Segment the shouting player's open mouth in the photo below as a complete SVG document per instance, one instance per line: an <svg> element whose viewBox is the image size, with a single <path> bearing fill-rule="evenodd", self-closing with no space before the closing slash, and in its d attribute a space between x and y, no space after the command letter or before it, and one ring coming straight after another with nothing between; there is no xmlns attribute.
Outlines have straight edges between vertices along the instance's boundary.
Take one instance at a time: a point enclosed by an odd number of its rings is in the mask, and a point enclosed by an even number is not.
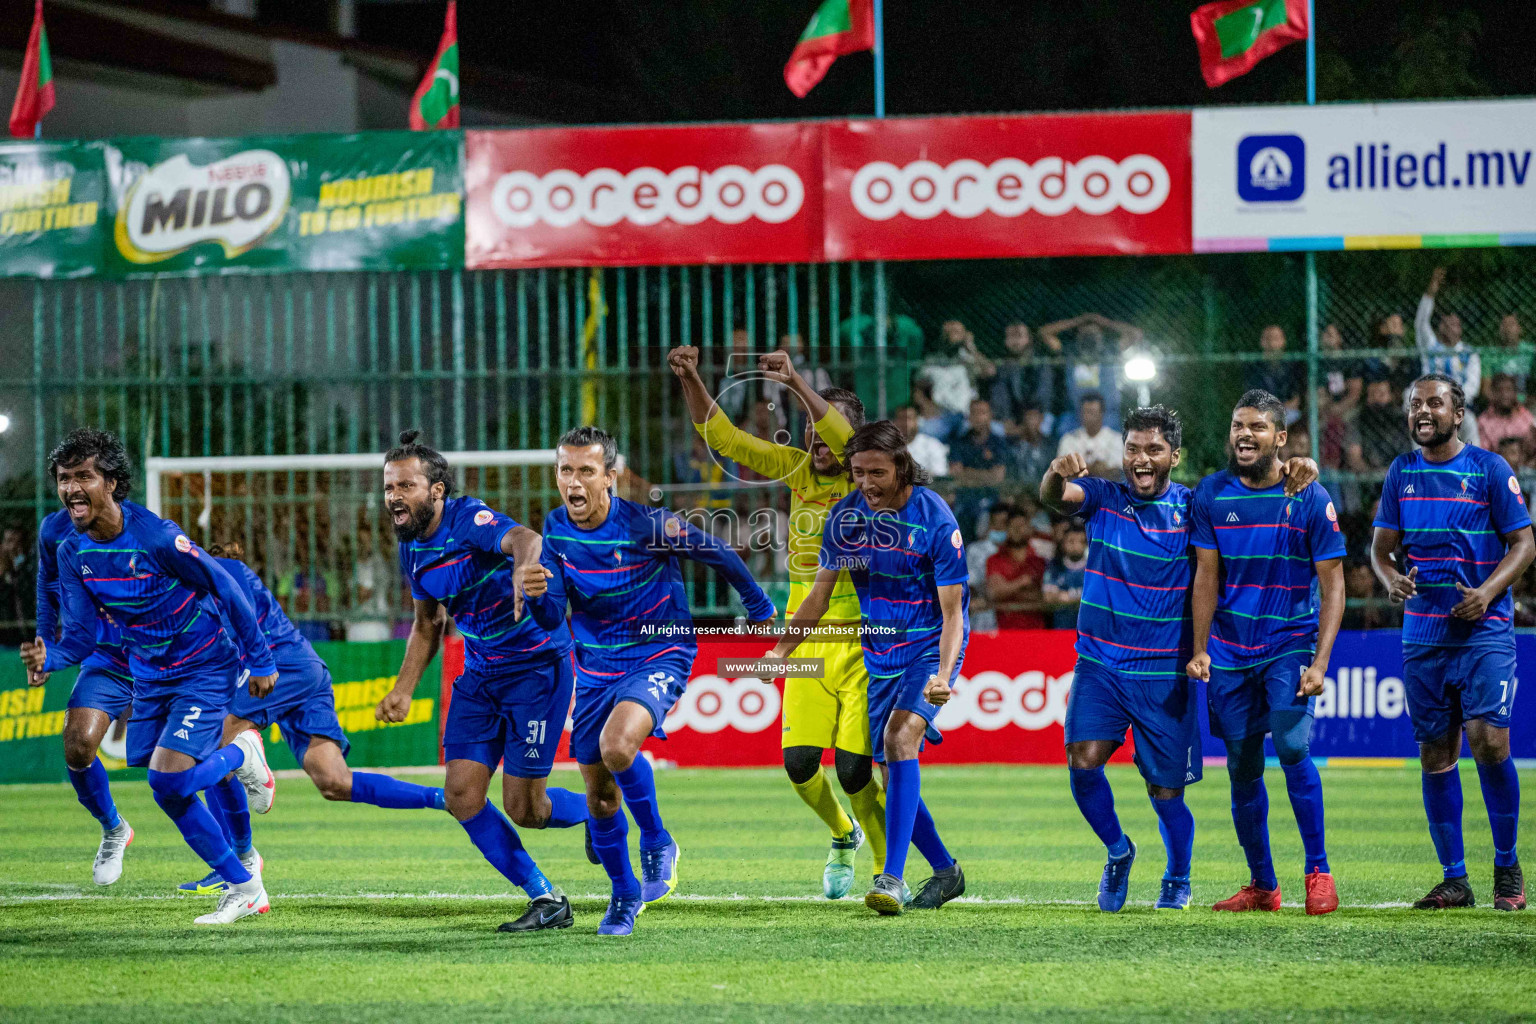
<svg viewBox="0 0 1536 1024"><path fill-rule="evenodd" d="M1234 445L1234 450L1239 464L1248 464L1258 457L1258 447L1251 439L1239 439Z"/></svg>
<svg viewBox="0 0 1536 1024"><path fill-rule="evenodd" d="M1133 485L1139 493L1149 493L1156 483L1157 476L1151 462L1143 464L1133 465L1131 473L1131 480Z"/></svg>
<svg viewBox="0 0 1536 1024"><path fill-rule="evenodd" d="M1437 426L1432 415L1424 413L1414 417L1413 428L1415 438L1421 445L1437 434Z"/></svg>
<svg viewBox="0 0 1536 1024"><path fill-rule="evenodd" d="M89 522L93 515L91 503L83 491L72 493L66 498L65 503L73 524L78 528L83 528L85 524Z"/></svg>

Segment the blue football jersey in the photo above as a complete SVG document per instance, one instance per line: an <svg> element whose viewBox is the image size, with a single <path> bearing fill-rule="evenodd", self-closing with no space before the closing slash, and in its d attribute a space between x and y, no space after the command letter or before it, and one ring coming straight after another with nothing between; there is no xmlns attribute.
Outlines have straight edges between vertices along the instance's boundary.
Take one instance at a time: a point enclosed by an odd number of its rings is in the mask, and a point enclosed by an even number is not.
<svg viewBox="0 0 1536 1024"><path fill-rule="evenodd" d="M1209 652L1214 667L1238 669L1264 664L1288 652L1314 650L1318 631L1319 603L1315 563L1343 557L1347 553L1334 506L1325 488L1315 482L1293 498L1286 498L1283 482L1260 490L1248 487L1232 472L1223 470L1206 477L1197 487L1192 503L1193 545L1219 553L1221 566L1217 606L1212 625Z"/></svg>
<svg viewBox="0 0 1536 1024"><path fill-rule="evenodd" d="M39 527L37 547L38 564L36 578L36 634L50 644L56 643L58 635L60 595L57 548L76 533L67 510L60 509L45 517ZM119 625L103 612L97 611L96 649L84 658L82 664L108 668L119 673L130 672L129 656L123 642Z"/></svg>
<svg viewBox="0 0 1536 1024"><path fill-rule="evenodd" d="M1085 500L1075 515L1085 521L1089 540L1088 559L1078 617L1077 655L1127 675L1181 675L1192 653L1192 630L1189 615L1189 590L1192 577L1192 561L1189 547L1191 491L1183 485L1172 481L1157 498L1141 499L1125 483L1087 477L1072 481L1084 490Z"/></svg>
<svg viewBox="0 0 1536 1024"><path fill-rule="evenodd" d="M1399 531L1406 562L1401 571L1417 567L1416 594L1404 605L1403 643L1440 646L1512 642L1512 601L1509 589L1490 605L1486 616L1476 624L1451 617L1450 611L1461 599L1456 583L1475 589L1492 574L1507 550L1502 536L1532 525L1517 478L1506 461L1498 454L1467 445L1455 458L1443 463L1429 462L1420 450L1395 458L1386 476L1374 525Z"/></svg>
<svg viewBox="0 0 1536 1024"><path fill-rule="evenodd" d="M563 620L568 601L578 661L584 673L620 676L638 664L670 653L691 657L698 651L680 563L688 558L715 568L738 593L752 622L772 619L777 612L770 598L752 578L742 559L727 545L668 510L646 506L615 497L604 523L590 530L573 525L564 506L551 510L544 522L542 563L552 574L548 592L535 603L535 614L546 624Z"/></svg>
<svg viewBox="0 0 1536 1024"><path fill-rule="evenodd" d="M914 485L907 503L899 510L872 510L860 490L849 494L836 504L824 524L820 560L822 570L847 570L859 597L863 624L862 648L868 674L882 677L900 673L916 659L937 650L944 621L937 588L958 583L962 596L961 620L964 625L960 663L969 635L969 586L963 539L952 511L940 496L928 488Z"/></svg>
<svg viewBox="0 0 1536 1024"><path fill-rule="evenodd" d="M132 502L121 503L124 527L118 537L99 542L86 533L75 533L57 548L63 628L60 642L47 647L46 672L77 664L94 648L96 616L103 611L119 623L130 658L130 671L136 683L155 683L183 677L205 669L225 669L242 657L254 675L269 675L276 671L265 636L243 591L219 563L190 540L175 523L161 518Z"/></svg>
<svg viewBox="0 0 1536 1024"><path fill-rule="evenodd" d="M399 544L400 567L409 584L413 599L437 601L450 613L464 639L466 671L483 675L505 674L530 661L541 662L567 654L571 648L570 634L563 623L546 630L530 614L514 620L513 563L501 549L502 538L520 524L474 497L462 496L446 499L438 528L430 536Z"/></svg>
<svg viewBox="0 0 1536 1024"><path fill-rule="evenodd" d="M219 562L242 589L250 603L278 668L297 659L315 657L312 647L288 618L277 599L254 571L242 561L232 558L218 558Z"/></svg>

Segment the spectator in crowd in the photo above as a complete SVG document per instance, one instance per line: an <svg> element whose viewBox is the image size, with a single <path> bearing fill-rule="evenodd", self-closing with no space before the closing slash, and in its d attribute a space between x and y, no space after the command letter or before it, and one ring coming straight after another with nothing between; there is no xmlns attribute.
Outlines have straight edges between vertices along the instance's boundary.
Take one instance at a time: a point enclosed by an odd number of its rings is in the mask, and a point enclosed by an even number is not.
<svg viewBox="0 0 1536 1024"><path fill-rule="evenodd" d="M1012 506L1002 501L991 507L988 514L988 527L986 532L965 547L969 584L973 591L973 597L984 589L987 561L998 552L1006 541L1008 520L1013 510Z"/></svg>
<svg viewBox="0 0 1536 1024"><path fill-rule="evenodd" d="M1465 344L1462 334L1462 325L1459 315L1452 311L1442 311L1437 321L1434 316L1437 297L1446 279L1446 267L1435 268L1417 308L1414 327L1416 344L1422 355L1422 373L1437 372L1447 374L1460 383L1464 391L1467 404L1471 405L1481 391L1481 365L1478 353ZM1462 440L1474 443L1463 430ZM1463 425L1473 422L1469 415Z"/></svg>
<svg viewBox="0 0 1536 1024"><path fill-rule="evenodd" d="M1526 453L1526 444L1522 437L1510 436L1502 439L1497 446L1497 453L1509 463L1516 476L1527 505L1530 505L1532 488L1536 486L1536 466L1532 466L1530 458Z"/></svg>
<svg viewBox="0 0 1536 1024"><path fill-rule="evenodd" d="M1287 460L1293 457L1311 457L1311 438L1305 425L1299 423L1289 429L1286 443L1281 448L1278 454L1281 461Z"/></svg>
<svg viewBox="0 0 1536 1024"><path fill-rule="evenodd" d="M1373 473L1385 471L1396 457L1409 451L1412 447L1406 424L1406 415L1400 395L1385 377L1373 377L1366 382L1366 400L1345 440L1345 464L1354 473Z"/></svg>
<svg viewBox="0 0 1536 1024"><path fill-rule="evenodd" d="M974 536L980 518L997 498L998 489L1005 477L1006 440L995 431L989 402L977 398L970 405L967 430L951 444L949 452L949 469L957 484L955 512L963 533L968 538Z"/></svg>
<svg viewBox="0 0 1536 1024"><path fill-rule="evenodd" d="M932 383L920 372L913 382L912 398L919 415L919 430L948 446L965 428L965 418L962 414L945 409L934 400Z"/></svg>
<svg viewBox="0 0 1536 1024"><path fill-rule="evenodd" d="M35 573L30 569L25 537L19 527L7 526L0 534L0 644L15 646L32 639L32 631L24 624L34 616L32 595L35 590Z"/></svg>
<svg viewBox="0 0 1536 1024"><path fill-rule="evenodd" d="M996 366L977 349L972 332L959 320L951 319L942 325L937 344L930 351L921 372L931 384L933 399L941 408L964 415L972 400L981 394L981 385L990 382L996 375Z"/></svg>
<svg viewBox="0 0 1536 1024"><path fill-rule="evenodd" d="M1270 324L1261 331L1260 345L1264 358L1258 362L1247 363L1245 367L1245 389L1267 391L1276 396L1285 406L1287 424L1294 424L1301 415L1301 399L1306 387L1306 368L1302 362L1284 358L1287 342L1285 331L1278 325Z"/></svg>
<svg viewBox="0 0 1536 1024"><path fill-rule="evenodd" d="M1012 477L1017 480L1029 482L1041 479L1056 455L1056 446L1044 428L1045 413L1039 405L1035 404L1024 409L1016 434L1012 436L1009 448L1009 457Z"/></svg>
<svg viewBox="0 0 1536 1024"><path fill-rule="evenodd" d="M1490 377L1487 408L1478 418L1478 431L1482 446L1490 450L1499 450L1505 438L1515 438L1525 444L1533 440L1532 433L1536 428L1536 419L1529 410L1518 402L1516 380L1510 374L1501 372Z"/></svg>
<svg viewBox="0 0 1536 1024"><path fill-rule="evenodd" d="M1361 361L1343 354L1344 342L1342 333L1336 324L1330 323L1323 327L1319 335L1321 380L1317 396L1320 420L1335 419L1346 420L1359 405L1363 392L1364 365Z"/></svg>
<svg viewBox="0 0 1536 1024"><path fill-rule="evenodd" d="M1004 344L1007 355L997 366L997 372L992 384L991 397L994 413L1002 422L1008 437L1015 438L1022 433L1025 413L1031 408L1048 409L1053 396L1053 379L1059 367L1040 364L1037 360L1029 327L1024 323L1016 321L1005 326Z"/></svg>
<svg viewBox="0 0 1536 1024"><path fill-rule="evenodd" d="M391 603L391 596L400 590L401 580L398 563L394 564L379 551L371 525L363 524L358 529L356 537L356 551L352 568L352 615L345 627L345 639L350 642L376 642L390 639L393 633L394 610Z"/></svg>
<svg viewBox="0 0 1536 1024"><path fill-rule="evenodd" d="M986 596L996 612L998 629L1044 629L1045 617L1040 609L1046 564L1032 548L1033 528L1027 512L1015 508L1008 518L1006 544L987 561Z"/></svg>
<svg viewBox="0 0 1536 1024"><path fill-rule="evenodd" d="M1082 523L1073 520L1068 522L1055 555L1044 574L1043 597L1045 603L1059 605L1052 613L1052 627L1059 629L1072 629L1076 627L1078 608L1085 582L1088 547L1086 528Z"/></svg>
<svg viewBox="0 0 1536 1024"><path fill-rule="evenodd" d="M1042 341L1052 355L1067 355L1069 362L1065 376L1065 417L1070 420L1087 394L1095 394L1100 398L1104 420L1115 430L1119 429L1121 410L1120 388L1121 354L1143 338L1141 329L1133 325L1112 320L1098 313L1084 313L1072 318L1042 326L1040 332ZM1061 335L1072 331L1071 346L1064 345ZM1057 428L1068 429L1079 424L1069 422ZM1110 344L1107 335L1115 334L1115 344Z"/></svg>
<svg viewBox="0 0 1536 1024"><path fill-rule="evenodd" d="M1516 314L1510 313L1501 317L1498 327L1499 348L1486 350L1487 361L1482 368L1485 374L1505 373L1513 378L1519 401L1524 402L1528 396L1529 381L1536 352L1536 345L1524 340L1521 322ZM1484 377L1484 390L1491 386L1491 377Z"/></svg>
<svg viewBox="0 0 1536 1024"><path fill-rule="evenodd" d="M789 430L789 437L803 437L805 425L805 410L786 385L773 381L764 380L762 384L763 396L772 403L774 412L781 426ZM831 374L826 367L812 361L809 357L803 337L798 333L785 333L780 336L779 343L781 348L788 353L795 368L817 393L833 385Z"/></svg>
<svg viewBox="0 0 1536 1024"><path fill-rule="evenodd" d="M1405 395L1408 387L1421 373L1421 360L1416 351L1411 351L1407 343L1405 322L1400 314L1393 313L1386 316L1377 324L1374 343L1377 348L1396 354L1369 357L1365 360L1364 373L1365 380L1374 377L1388 380L1396 394Z"/></svg>
<svg viewBox="0 0 1536 1024"><path fill-rule="evenodd" d="M730 345L724 356L720 382L715 391L716 403L736 422L745 422L753 403L762 396L766 382L750 375L757 367L751 352L751 334L744 326L732 329Z"/></svg>
<svg viewBox="0 0 1536 1024"><path fill-rule="evenodd" d="M1379 590L1375 576L1368 563L1362 558L1352 557L1347 560L1345 571L1345 586L1347 602L1342 625L1342 629L1353 630L1380 629L1393 625L1391 612L1381 606L1386 593Z"/></svg>
<svg viewBox="0 0 1536 1024"><path fill-rule="evenodd" d="M1078 408L1078 418L1082 425L1063 435L1057 449L1057 456L1075 453L1082 455L1093 476L1113 479L1119 475L1122 458L1123 440L1119 433L1106 427L1104 414L1105 406L1102 396L1094 392L1087 392L1081 399Z"/></svg>
<svg viewBox="0 0 1536 1024"><path fill-rule="evenodd" d="M908 451L919 465L933 478L943 478L949 476L948 459L949 446L932 435L921 431L919 413L916 406L909 404L897 408L895 419L896 425L906 439Z"/></svg>
<svg viewBox="0 0 1536 1024"><path fill-rule="evenodd" d="M1011 504L1013 512L1022 512L1031 524L1032 531L1030 544L1033 550L1044 562L1049 563L1056 553L1057 547L1057 540L1050 515L1040 506L1031 490L1025 489L1013 497Z"/></svg>
<svg viewBox="0 0 1536 1024"><path fill-rule="evenodd" d="M722 484L738 478L738 472L734 462L711 451L700 434L690 430L690 449L686 452L677 452L674 456L673 474L675 483L686 485ZM722 487L718 489L695 487L685 493L686 501L678 503L694 508L706 510L731 508L730 491Z"/></svg>

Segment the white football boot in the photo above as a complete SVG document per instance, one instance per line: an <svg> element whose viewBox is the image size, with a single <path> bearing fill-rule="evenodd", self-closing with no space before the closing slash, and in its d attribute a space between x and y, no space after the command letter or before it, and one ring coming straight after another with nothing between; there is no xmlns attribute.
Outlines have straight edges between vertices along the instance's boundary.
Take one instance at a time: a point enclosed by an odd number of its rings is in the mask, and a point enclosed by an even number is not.
<svg viewBox="0 0 1536 1024"><path fill-rule="evenodd" d="M244 751L244 763L235 770L235 774L246 790L249 808L252 812L264 814L271 810L275 794L275 779L265 756L263 743L259 734L253 730L245 730L238 734L232 742Z"/></svg>
<svg viewBox="0 0 1536 1024"><path fill-rule="evenodd" d="M125 818L120 820L118 826L113 829L104 831L93 865L93 880L96 885L103 886L111 885L121 878L125 851L134 839L134 831Z"/></svg>

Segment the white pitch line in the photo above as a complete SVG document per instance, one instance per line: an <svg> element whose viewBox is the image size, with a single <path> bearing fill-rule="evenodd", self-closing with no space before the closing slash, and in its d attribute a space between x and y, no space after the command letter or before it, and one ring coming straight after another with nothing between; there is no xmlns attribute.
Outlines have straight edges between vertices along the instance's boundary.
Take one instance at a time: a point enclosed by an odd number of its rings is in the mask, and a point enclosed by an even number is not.
<svg viewBox="0 0 1536 1024"><path fill-rule="evenodd" d="M348 894L322 893L299 893L287 894L278 892L271 897L277 902L288 900L416 900L483 901L517 900L523 897L513 894L368 892ZM24 903L94 901L157 902L197 898L192 894L141 894L121 896L76 892L6 896L0 895L0 905ZM674 894L668 900L708 904L756 903L836 904L855 905L860 901L831 901L823 897L803 896ZM987 898L963 896L951 901L958 904L993 906L1094 906L1096 900L1036 899L1020 897ZM1411 905L1405 902L1372 903L1340 903L1343 909L1402 909ZM570 895L572 901L606 902L610 897L606 894ZM1154 901L1127 901L1130 906L1151 907Z"/></svg>

